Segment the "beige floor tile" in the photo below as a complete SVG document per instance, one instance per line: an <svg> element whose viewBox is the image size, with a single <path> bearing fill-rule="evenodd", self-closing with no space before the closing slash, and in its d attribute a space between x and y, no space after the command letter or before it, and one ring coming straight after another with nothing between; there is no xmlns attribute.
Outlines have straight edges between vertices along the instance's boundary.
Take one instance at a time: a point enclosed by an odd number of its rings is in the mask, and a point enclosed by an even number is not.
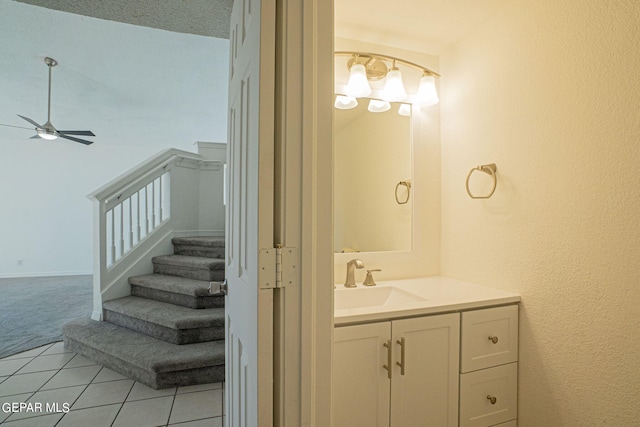
<svg viewBox="0 0 640 427"><path fill-rule="evenodd" d="M45 371L43 372L39 372L12 376L0 384L0 396L5 396L30 392L34 392L38 390L56 374L56 371Z"/></svg>
<svg viewBox="0 0 640 427"><path fill-rule="evenodd" d="M113 423L113 427L153 427L165 425L167 424L171 410L173 396L165 397L128 402L124 404L120 412Z"/></svg>
<svg viewBox="0 0 640 427"><path fill-rule="evenodd" d="M173 424L169 424L169 426L182 427L223 427L223 417L217 417L215 418L209 418L201 420L187 422L183 423Z"/></svg>
<svg viewBox="0 0 640 427"><path fill-rule="evenodd" d="M4 403L20 403L27 402L34 393L26 393L24 394L6 396L0 397L0 408L4 408ZM12 415L10 407L8 412L4 412L4 410L0 410L0 423L7 419L8 417Z"/></svg>
<svg viewBox="0 0 640 427"><path fill-rule="evenodd" d="M7 422L3 423L3 427L55 427L58 422L64 414L54 414L41 416L30 418L22 419L11 422Z"/></svg>
<svg viewBox="0 0 640 427"><path fill-rule="evenodd" d="M61 341L53 344L41 354L44 355L59 354L64 353L73 353L73 352L64 348L64 343Z"/></svg>
<svg viewBox="0 0 640 427"><path fill-rule="evenodd" d="M113 421L119 412L121 405L119 404L112 405L102 406L97 407L77 410L73 410L64 416L60 422L56 427L85 427L89 426L94 427L110 427Z"/></svg>
<svg viewBox="0 0 640 427"><path fill-rule="evenodd" d="M190 393L188 392L203 391L217 389L222 389L222 383L210 383L208 384L203 384L188 386L179 387L176 394Z"/></svg>
<svg viewBox="0 0 640 427"><path fill-rule="evenodd" d="M81 355L73 353L70 353L74 356L65 366L64 364L64 369L74 368L87 366L98 365L97 363Z"/></svg>
<svg viewBox="0 0 640 427"><path fill-rule="evenodd" d="M19 419L30 418L47 414L55 413L68 412L71 406L85 389L85 385L67 388L37 392L26 402L33 405L34 408L38 408L36 411L16 413L10 416L6 421L14 421Z"/></svg>
<svg viewBox="0 0 640 427"><path fill-rule="evenodd" d="M176 396L170 418L170 423L175 423L214 417L222 416L222 390L212 390L182 394Z"/></svg>
<svg viewBox="0 0 640 427"><path fill-rule="evenodd" d="M42 388L43 390L89 384L98 373L101 368L98 364L94 366L82 367L77 368L63 369L57 372Z"/></svg>
<svg viewBox="0 0 640 427"><path fill-rule="evenodd" d="M173 396L176 392L176 388L157 390L151 388L141 383L136 382L133 387L130 394L127 398L127 402L132 401L153 398L169 396Z"/></svg>
<svg viewBox="0 0 640 427"><path fill-rule="evenodd" d="M35 357L41 354L49 348L53 344L46 344L48 345L41 346L34 349L23 352L10 356L4 358L0 360L10 360L28 357Z"/></svg>
<svg viewBox="0 0 640 427"><path fill-rule="evenodd" d="M34 358L25 358L21 359L15 359L5 360L7 359L0 360L0 375L4 376L8 376L12 375L18 371L32 360Z"/></svg>
<svg viewBox="0 0 640 427"><path fill-rule="evenodd" d="M54 370L59 370L73 358L73 354L65 354L41 355L32 360L15 373L19 374L36 372Z"/></svg>
<svg viewBox="0 0 640 427"><path fill-rule="evenodd" d="M132 387L134 382L133 380L121 380L95 384L90 384L73 406L73 409L80 409L124 402Z"/></svg>
<svg viewBox="0 0 640 427"><path fill-rule="evenodd" d="M105 367L103 367L100 371L98 375L93 379L92 383L98 383L126 379L128 378L110 369Z"/></svg>

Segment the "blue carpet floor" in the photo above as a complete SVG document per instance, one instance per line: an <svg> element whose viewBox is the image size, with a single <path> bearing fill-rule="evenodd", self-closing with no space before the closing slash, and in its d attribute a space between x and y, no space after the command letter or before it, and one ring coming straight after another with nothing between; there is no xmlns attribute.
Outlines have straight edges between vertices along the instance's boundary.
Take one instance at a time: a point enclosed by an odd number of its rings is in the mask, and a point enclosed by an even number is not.
<svg viewBox="0 0 640 427"><path fill-rule="evenodd" d="M92 310L92 275L83 275L81 276L65 276L22 278L0 278L0 358L5 357L50 343L62 340L62 324L77 318L89 318Z"/></svg>

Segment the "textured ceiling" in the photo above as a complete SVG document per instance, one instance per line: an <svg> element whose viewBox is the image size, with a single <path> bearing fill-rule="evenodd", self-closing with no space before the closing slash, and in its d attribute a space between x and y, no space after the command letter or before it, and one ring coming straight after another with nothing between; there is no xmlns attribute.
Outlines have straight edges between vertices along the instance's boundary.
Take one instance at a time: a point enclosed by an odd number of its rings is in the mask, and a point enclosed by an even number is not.
<svg viewBox="0 0 640 427"><path fill-rule="evenodd" d="M175 32L229 39L229 23L233 0L114 0L102 1L72 0L16 0L23 3L86 16Z"/></svg>

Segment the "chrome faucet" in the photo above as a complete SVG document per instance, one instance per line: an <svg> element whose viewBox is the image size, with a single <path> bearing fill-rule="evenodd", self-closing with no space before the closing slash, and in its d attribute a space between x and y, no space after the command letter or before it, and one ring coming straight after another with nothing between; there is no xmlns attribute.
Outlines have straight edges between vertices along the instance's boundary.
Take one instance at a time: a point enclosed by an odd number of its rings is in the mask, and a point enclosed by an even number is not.
<svg viewBox="0 0 640 427"><path fill-rule="evenodd" d="M355 278L355 269L361 269L365 267L362 261L358 259L353 259L347 263L347 269L346 280L344 284L345 287L350 288L356 287Z"/></svg>

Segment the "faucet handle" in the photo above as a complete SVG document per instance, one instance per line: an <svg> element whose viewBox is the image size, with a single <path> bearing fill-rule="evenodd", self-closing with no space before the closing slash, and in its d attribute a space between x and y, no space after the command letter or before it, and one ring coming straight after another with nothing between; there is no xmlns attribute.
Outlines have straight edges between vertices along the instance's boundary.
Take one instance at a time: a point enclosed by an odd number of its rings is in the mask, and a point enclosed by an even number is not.
<svg viewBox="0 0 640 427"><path fill-rule="evenodd" d="M379 269L374 269L372 270L367 270L367 274L365 279L363 283L363 285L368 286L375 286L376 284L373 277L372 273L375 272L379 272L383 270Z"/></svg>

